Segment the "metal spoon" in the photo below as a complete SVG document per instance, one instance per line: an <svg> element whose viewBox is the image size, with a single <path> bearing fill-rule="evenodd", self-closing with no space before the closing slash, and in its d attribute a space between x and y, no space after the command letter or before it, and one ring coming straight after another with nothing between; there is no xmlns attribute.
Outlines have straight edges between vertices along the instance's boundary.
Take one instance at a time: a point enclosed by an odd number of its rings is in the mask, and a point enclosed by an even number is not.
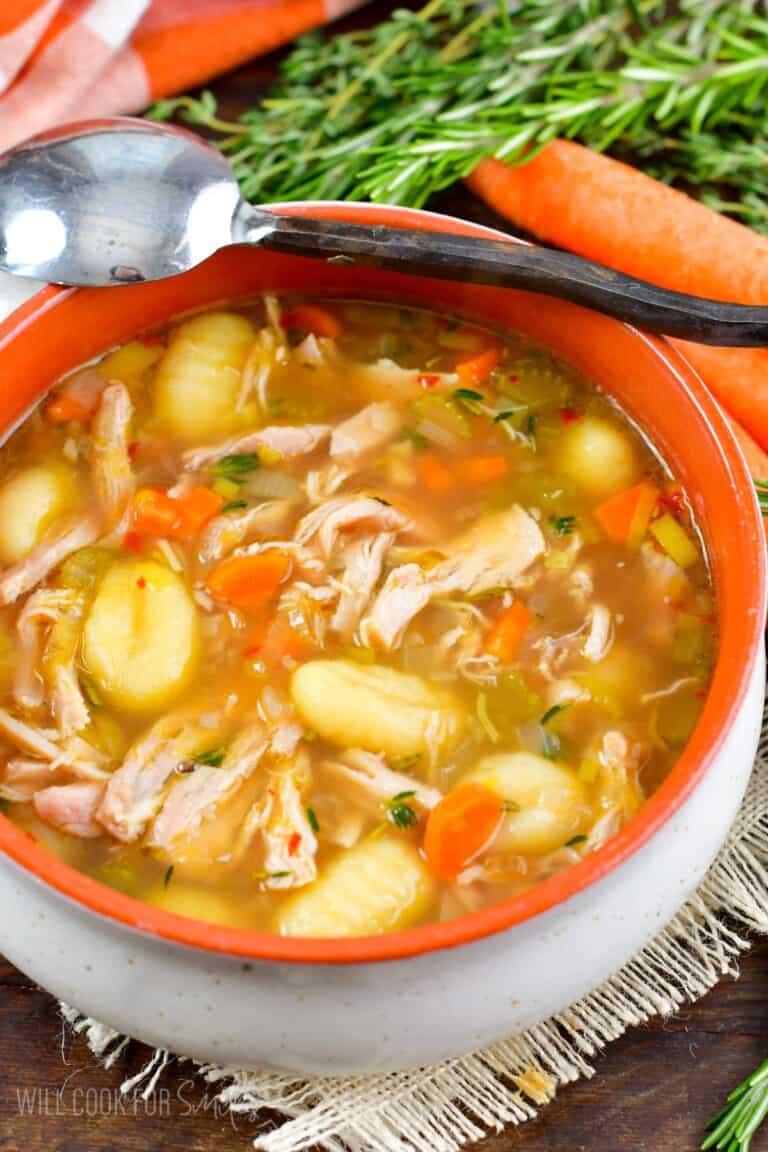
<svg viewBox="0 0 768 1152"><path fill-rule="evenodd" d="M720 346L768 346L768 308L729 304L668 291L572 255L531 245L276 214L244 203L227 160L201 138L179 129L142 120L118 118L74 124L43 134L0 157L0 268L17 275L68 285L105 286L156 280L184 273L226 245L244 244L345 265L364 264L403 273L528 290L569 300L653 331Z"/></svg>

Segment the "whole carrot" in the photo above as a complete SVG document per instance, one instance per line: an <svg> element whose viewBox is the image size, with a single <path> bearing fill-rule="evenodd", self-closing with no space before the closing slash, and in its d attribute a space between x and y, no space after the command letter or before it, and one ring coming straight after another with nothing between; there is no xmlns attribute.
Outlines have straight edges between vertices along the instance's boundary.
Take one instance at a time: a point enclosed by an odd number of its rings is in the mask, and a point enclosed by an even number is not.
<svg viewBox="0 0 768 1152"><path fill-rule="evenodd" d="M547 241L663 287L722 300L752 304L768 304L768 239L631 167L570 141L554 140L525 165L508 166L494 159L484 160L467 179L472 190L508 220ZM768 449L768 351L713 348L682 341L674 341L724 406L763 448Z"/></svg>

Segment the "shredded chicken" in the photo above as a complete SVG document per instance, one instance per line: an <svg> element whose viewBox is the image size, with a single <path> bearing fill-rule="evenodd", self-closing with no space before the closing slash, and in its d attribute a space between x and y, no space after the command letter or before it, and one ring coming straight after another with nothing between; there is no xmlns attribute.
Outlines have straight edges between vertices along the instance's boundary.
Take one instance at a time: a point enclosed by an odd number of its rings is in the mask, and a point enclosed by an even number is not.
<svg viewBox="0 0 768 1152"><path fill-rule="evenodd" d="M257 334L241 374L240 386L235 407L240 412L251 396L255 394L261 412L267 414L269 407L267 388L274 366L287 360L288 350L282 330L271 327L264 327Z"/></svg>
<svg viewBox="0 0 768 1152"><path fill-rule="evenodd" d="M146 840L148 847L171 850L177 841L193 839L203 825L215 819L220 809L256 770L269 745L267 733L262 725L256 724L245 728L233 741L227 750L223 761L220 766L198 765L189 773L181 777L169 791L160 810L153 823Z"/></svg>
<svg viewBox="0 0 768 1152"><path fill-rule="evenodd" d="M107 382L105 377L99 370L98 365L92 365L84 368L67 377L55 391L53 396L63 396L76 401L87 411L91 412L95 408L99 397Z"/></svg>
<svg viewBox="0 0 768 1152"><path fill-rule="evenodd" d="M184 709L163 717L129 750L122 764L111 777L97 815L106 830L119 840L129 842L138 839L162 805L165 789L178 765L188 757L210 746L217 719L214 713L208 725L203 725L190 709Z"/></svg>
<svg viewBox="0 0 768 1152"><path fill-rule="evenodd" d="M61 612L71 610L78 595L68 590L58 590L43 588L36 591L27 599L16 620L16 627L19 639L19 651L14 674L13 695L16 704L23 709L34 709L42 705L44 698L44 683L38 671L42 644L41 631L59 617Z"/></svg>
<svg viewBox="0 0 768 1152"><path fill-rule="evenodd" d="M603 804L609 807L615 807L621 815L622 822L634 814L644 801L644 796L639 777L640 769L647 755L647 749L639 742L631 742L620 730L610 730L604 734L597 756L602 768L601 779L601 796Z"/></svg>
<svg viewBox="0 0 768 1152"><path fill-rule="evenodd" d="M592 663L598 663L606 656L613 644L614 634L613 624L610 612L605 605L598 603L591 607L588 619L588 632L581 650L584 657Z"/></svg>
<svg viewBox="0 0 768 1152"><path fill-rule="evenodd" d="M316 539L322 554L327 558L331 556L340 533L352 531L400 532L408 528L409 522L401 512L387 503L372 496L357 495L348 497L340 497L326 502L305 515L299 523L295 535L296 541L301 544L307 544Z"/></svg>
<svg viewBox="0 0 768 1152"><path fill-rule="evenodd" d="M86 839L97 838L104 835L104 828L96 821L96 815L105 787L104 783L75 782L67 784L51 786L35 793L33 797L33 804L36 812L40 819L67 834Z"/></svg>
<svg viewBox="0 0 768 1152"><path fill-rule="evenodd" d="M52 570L65 560L71 553L94 543L100 534L100 524L93 515L66 518L55 524L42 540L27 556L0 574L0 604L9 604L44 580Z"/></svg>
<svg viewBox="0 0 768 1152"><path fill-rule="evenodd" d="M133 412L133 405L127 388L121 382L111 382L104 388L91 426L92 448L92 475L94 488L107 525L111 527L118 523L125 511L134 491L135 481L128 449L130 424Z"/></svg>
<svg viewBox="0 0 768 1152"><path fill-rule="evenodd" d="M402 565L391 572L360 629L365 642L389 650L400 645L406 629L417 614L437 596L459 593L474 595L499 587L512 587L545 549L544 537L535 522L520 506L516 506L483 520L447 548L449 557L426 574L415 564Z"/></svg>
<svg viewBox="0 0 768 1152"><path fill-rule="evenodd" d="M329 453L331 457L356 457L382 447L396 436L403 424L403 412L387 401L373 403L335 427L331 436Z"/></svg>
<svg viewBox="0 0 768 1152"><path fill-rule="evenodd" d="M316 860L317 840L309 821L298 779L301 772L294 768L270 774L265 799L262 803L259 820L264 847L264 886L271 889L285 889L301 887L314 881L317 874Z"/></svg>
<svg viewBox="0 0 768 1152"><path fill-rule="evenodd" d="M354 538L347 545L344 552L344 570L340 578L333 582L339 587L339 600L330 624L331 629L350 640L368 604L381 575L387 553L396 538L394 533L381 533L374 536Z"/></svg>
<svg viewBox="0 0 768 1152"><path fill-rule="evenodd" d="M336 494L350 476L350 472L334 462L321 469L312 470L306 474L304 485L307 498L311 504L319 504L329 499Z"/></svg>
<svg viewBox="0 0 768 1152"><path fill-rule="evenodd" d="M61 735L66 736L85 727L91 719L80 685L75 662L80 635L83 597L73 590L42 588L33 593L26 601L17 619L17 629L20 643L13 690L15 702L22 708L35 709L44 703L44 682L38 670L41 654L41 636L44 628L51 626L46 649L46 677L51 689L51 709Z"/></svg>
<svg viewBox="0 0 768 1152"><path fill-rule="evenodd" d="M21 750L46 761L53 762L59 762L62 757L62 750L58 744L54 743L46 732L13 716L4 709L0 708L0 733Z"/></svg>
<svg viewBox="0 0 768 1152"><path fill-rule="evenodd" d="M201 534L199 548L199 559L205 564L218 560L227 555L237 547L255 536L271 536L279 533L286 527L294 506L293 501L286 499L278 499L265 502L237 514L226 514L215 517L208 523Z"/></svg>
<svg viewBox="0 0 768 1152"><path fill-rule="evenodd" d="M285 457L296 457L312 453L331 435L330 425L308 424L301 426L289 426L275 425L232 438L217 445L200 447L186 451L183 458L186 469L198 470L210 466L226 456L256 452L261 448L268 448Z"/></svg>
<svg viewBox="0 0 768 1152"><path fill-rule="evenodd" d="M424 784L417 779L389 768L383 757L360 749L352 749L335 759L324 761L320 766L320 770L333 781L335 785L346 790L355 802L377 809L384 803L402 793L410 793L409 801L428 812L442 799L442 793L437 789Z"/></svg>

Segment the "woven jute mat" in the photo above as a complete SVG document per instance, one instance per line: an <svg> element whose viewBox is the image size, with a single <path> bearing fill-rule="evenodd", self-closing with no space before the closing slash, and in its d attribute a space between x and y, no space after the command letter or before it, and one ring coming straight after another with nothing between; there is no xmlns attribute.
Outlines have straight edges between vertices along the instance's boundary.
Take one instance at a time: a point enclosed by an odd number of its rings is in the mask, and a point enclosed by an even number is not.
<svg viewBox="0 0 768 1152"><path fill-rule="evenodd" d="M453 1152L487 1133L534 1118L560 1087L594 1074L595 1056L630 1027L672 1013L702 997L723 975L736 976L739 956L749 945L747 933L768 933L768 708L750 784L730 836L697 892L664 930L603 986L555 1017L523 1034L471 1055L414 1071L371 1076L309 1078L266 1070L258 1072L195 1064L195 1073L221 1105L240 1115L267 1110L283 1118L270 1132L254 1137L253 1146L265 1152L297 1152L314 1147L336 1152ZM109 1067L120 1060L131 1040L62 1004L63 1016L77 1033L84 1033L92 1052ZM123 1090L150 1097L168 1064L177 1058L167 1050L157 1050L140 1073L123 1083Z"/></svg>

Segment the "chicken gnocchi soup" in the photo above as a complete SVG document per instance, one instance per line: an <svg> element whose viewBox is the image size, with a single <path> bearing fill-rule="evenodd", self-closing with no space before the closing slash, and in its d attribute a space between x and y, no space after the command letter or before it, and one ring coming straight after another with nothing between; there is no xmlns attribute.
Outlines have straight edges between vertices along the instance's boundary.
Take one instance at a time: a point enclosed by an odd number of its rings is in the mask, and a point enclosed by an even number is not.
<svg viewBox="0 0 768 1152"><path fill-rule="evenodd" d="M582 859L619 831L668 773L697 721L710 676L716 632L706 561L683 489L623 414L567 365L515 335L502 336L444 316L371 304L282 301L269 297L251 307L197 314L123 346L63 380L0 450L0 788L4 811L51 852L113 888L175 913L232 926L319 937L376 934L455 916L513 897Z"/></svg>

